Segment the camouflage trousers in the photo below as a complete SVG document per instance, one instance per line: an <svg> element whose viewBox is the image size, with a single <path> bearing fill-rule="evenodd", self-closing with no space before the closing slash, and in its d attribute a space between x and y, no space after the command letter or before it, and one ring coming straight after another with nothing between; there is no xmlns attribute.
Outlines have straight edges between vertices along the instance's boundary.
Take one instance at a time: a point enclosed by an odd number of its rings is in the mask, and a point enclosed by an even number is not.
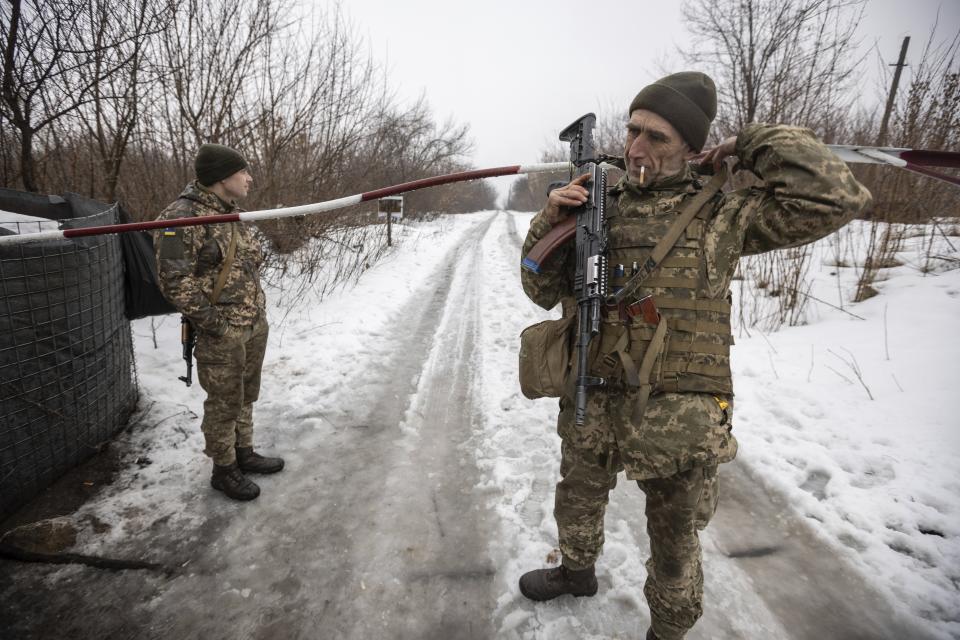
<svg viewBox="0 0 960 640"><path fill-rule="evenodd" d="M638 485L646 496L647 530L650 541L650 557L646 564L648 575L644 590L651 614L651 624L658 638L665 640L681 639L702 615L703 580L698 532L706 527L715 512L718 498L717 465L695 466L669 477L639 480ZM554 514L558 525L560 546L564 565L571 569L582 569L595 564L601 552L604 540L604 517L609 492L616 486L618 473L623 467L615 450L602 457L564 441L562 446L561 481L557 484Z"/></svg>
<svg viewBox="0 0 960 640"><path fill-rule="evenodd" d="M197 363L197 376L200 384L207 394L201 426L205 439L205 453L218 465L229 465L235 462L235 447L253 447L253 404L259 396L262 364L264 358L269 330L265 315L262 311L254 325L244 327L230 326L224 335L218 336L198 331L195 352Z"/></svg>

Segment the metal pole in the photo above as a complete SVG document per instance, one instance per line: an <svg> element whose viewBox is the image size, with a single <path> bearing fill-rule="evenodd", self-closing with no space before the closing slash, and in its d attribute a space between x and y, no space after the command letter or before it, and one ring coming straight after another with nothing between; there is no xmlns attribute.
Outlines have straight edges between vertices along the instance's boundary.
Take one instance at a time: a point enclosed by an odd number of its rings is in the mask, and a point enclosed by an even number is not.
<svg viewBox="0 0 960 640"><path fill-rule="evenodd" d="M896 67L890 91L883 116L877 141L877 146L883 146L887 135L889 121L896 95L903 67L905 66L905 58L910 39L908 35L903 41L898 61L895 65L889 65Z"/></svg>

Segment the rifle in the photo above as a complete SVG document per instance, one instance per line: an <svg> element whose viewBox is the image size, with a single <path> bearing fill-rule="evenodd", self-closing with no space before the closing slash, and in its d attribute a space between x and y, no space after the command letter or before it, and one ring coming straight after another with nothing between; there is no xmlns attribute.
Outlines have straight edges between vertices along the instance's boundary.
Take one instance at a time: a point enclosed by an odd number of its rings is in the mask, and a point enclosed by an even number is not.
<svg viewBox="0 0 960 640"><path fill-rule="evenodd" d="M601 165L595 148L593 134L596 118L593 113L588 113L564 129L559 136L560 141L570 142L571 176L590 172L590 179L585 185L589 194L586 202L572 211L568 218L554 228L558 236L563 236L563 230L557 231L561 227L568 229L575 227L575 243L576 265L573 291L577 301L577 367L575 401L575 424L579 426L585 423L588 387L605 385L605 379L589 375L588 366L589 347L592 340L600 332L601 311L607 288L606 228L605 224L606 171ZM539 273L539 260L532 253L523 260L523 267Z"/></svg>
<svg viewBox="0 0 960 640"><path fill-rule="evenodd" d="M178 379L183 381L189 388L192 384L193 351L196 341L196 335L192 324L188 318L182 315L181 318L181 332L182 356L186 364L186 376L179 376Z"/></svg>

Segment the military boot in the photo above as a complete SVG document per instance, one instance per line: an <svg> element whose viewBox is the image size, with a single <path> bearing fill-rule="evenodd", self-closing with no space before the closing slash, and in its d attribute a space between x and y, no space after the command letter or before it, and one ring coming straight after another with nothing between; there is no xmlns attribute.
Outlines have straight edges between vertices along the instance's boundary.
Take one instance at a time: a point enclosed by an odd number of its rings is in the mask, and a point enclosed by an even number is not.
<svg viewBox="0 0 960 640"><path fill-rule="evenodd" d="M570 594L576 597L596 595L598 588L594 567L576 571L562 565L554 568L536 570L526 573L520 578L519 585L521 593L529 599L537 601L546 601L564 594Z"/></svg>
<svg viewBox="0 0 960 640"><path fill-rule="evenodd" d="M271 457L265 457L253 451L253 447L236 447L236 454L237 462L241 471L245 473L249 473L270 474L278 472L284 468L284 459Z"/></svg>
<svg viewBox="0 0 960 640"><path fill-rule="evenodd" d="M260 493L260 487L244 476L236 462L227 466L214 465L211 481L211 486L215 489L222 492L231 499L245 501L257 498Z"/></svg>

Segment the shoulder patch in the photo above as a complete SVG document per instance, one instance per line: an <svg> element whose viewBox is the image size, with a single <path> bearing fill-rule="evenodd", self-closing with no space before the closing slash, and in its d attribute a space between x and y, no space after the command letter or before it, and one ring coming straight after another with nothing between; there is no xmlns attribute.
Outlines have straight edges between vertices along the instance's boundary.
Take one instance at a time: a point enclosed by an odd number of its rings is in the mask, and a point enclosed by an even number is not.
<svg viewBox="0 0 960 640"><path fill-rule="evenodd" d="M175 228L164 228L160 234L160 248L159 255L160 259L182 259L185 255L185 250L183 236L183 231L180 226Z"/></svg>

